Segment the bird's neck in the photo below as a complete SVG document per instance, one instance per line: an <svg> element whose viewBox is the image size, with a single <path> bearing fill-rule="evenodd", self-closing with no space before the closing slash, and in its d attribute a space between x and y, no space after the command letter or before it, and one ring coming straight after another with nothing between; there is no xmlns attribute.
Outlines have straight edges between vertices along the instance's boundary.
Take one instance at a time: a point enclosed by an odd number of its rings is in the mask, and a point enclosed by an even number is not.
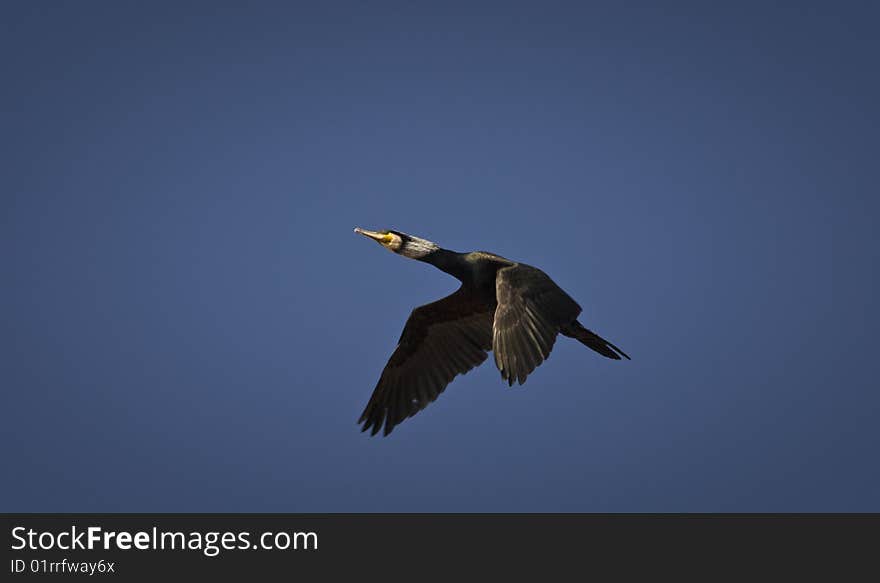
<svg viewBox="0 0 880 583"><path fill-rule="evenodd" d="M465 258L465 254L452 251L441 248L418 259L420 261L430 264L464 282L470 276L470 265Z"/></svg>

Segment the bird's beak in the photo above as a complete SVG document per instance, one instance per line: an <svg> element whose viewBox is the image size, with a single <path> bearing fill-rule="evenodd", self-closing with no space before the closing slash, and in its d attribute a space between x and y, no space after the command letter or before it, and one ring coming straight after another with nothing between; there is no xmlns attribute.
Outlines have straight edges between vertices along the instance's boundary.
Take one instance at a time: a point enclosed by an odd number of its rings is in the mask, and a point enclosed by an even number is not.
<svg viewBox="0 0 880 583"><path fill-rule="evenodd" d="M389 235L381 233L367 230L359 228L355 228L353 232L357 233L381 243L387 242Z"/></svg>

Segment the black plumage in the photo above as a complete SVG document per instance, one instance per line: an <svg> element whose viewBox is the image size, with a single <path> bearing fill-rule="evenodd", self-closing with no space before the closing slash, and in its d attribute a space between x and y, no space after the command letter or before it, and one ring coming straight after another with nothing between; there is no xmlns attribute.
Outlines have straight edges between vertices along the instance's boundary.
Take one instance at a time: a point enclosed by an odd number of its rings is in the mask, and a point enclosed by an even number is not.
<svg viewBox="0 0 880 583"><path fill-rule="evenodd" d="M576 339L600 354L612 359L629 358L622 350L581 325L577 320L582 308L540 269L486 252L458 253L443 249L432 242L396 231L372 231L354 229L359 233L375 240L393 252L431 264L459 279L463 283L458 290L446 297L413 310L406 323L395 350L391 356L359 420L363 431L370 430L373 436L383 428L387 436L400 422L422 410L436 398L457 375L465 373L485 361L491 349L502 377L510 385L524 383L529 374L549 357L558 333Z"/></svg>

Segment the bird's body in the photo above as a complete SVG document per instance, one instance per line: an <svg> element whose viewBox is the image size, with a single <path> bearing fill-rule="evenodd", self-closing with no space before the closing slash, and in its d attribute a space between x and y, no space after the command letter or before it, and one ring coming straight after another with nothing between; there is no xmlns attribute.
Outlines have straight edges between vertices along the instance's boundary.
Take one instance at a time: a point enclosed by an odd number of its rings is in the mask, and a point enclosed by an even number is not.
<svg viewBox="0 0 880 583"><path fill-rule="evenodd" d="M433 401L458 374L463 374L485 361L490 350L503 379L512 386L515 381L522 384L533 370L548 358L559 333L576 339L602 355L612 359L629 358L623 351L582 326L577 319L581 311L581 307L540 269L487 252L458 253L444 249L429 241L394 231L377 232L355 229L359 233L375 240L393 252L431 264L462 281L461 287L451 295L412 310L399 340L359 421L375 435L384 426L384 434L388 435L398 423L420 411Z"/></svg>

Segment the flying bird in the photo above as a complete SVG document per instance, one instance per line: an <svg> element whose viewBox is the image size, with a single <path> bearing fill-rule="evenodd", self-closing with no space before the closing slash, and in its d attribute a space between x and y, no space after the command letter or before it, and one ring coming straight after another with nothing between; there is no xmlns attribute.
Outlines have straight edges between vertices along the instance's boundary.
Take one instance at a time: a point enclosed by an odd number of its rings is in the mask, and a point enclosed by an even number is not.
<svg viewBox="0 0 880 583"><path fill-rule="evenodd" d="M549 357L558 334L575 339L607 358L618 360L631 358L616 346L583 326L577 319L582 310L576 302L540 269L487 252L458 253L441 248L433 242L394 230L376 231L355 228L354 232L374 240L393 253L430 264L460 280L462 284L457 291L437 301L415 308L407 320L399 340L358 422L374 436L383 426L386 437L401 422L419 412L436 399L454 378L481 364L491 350L502 378L511 386L516 382L523 384L530 373Z"/></svg>

